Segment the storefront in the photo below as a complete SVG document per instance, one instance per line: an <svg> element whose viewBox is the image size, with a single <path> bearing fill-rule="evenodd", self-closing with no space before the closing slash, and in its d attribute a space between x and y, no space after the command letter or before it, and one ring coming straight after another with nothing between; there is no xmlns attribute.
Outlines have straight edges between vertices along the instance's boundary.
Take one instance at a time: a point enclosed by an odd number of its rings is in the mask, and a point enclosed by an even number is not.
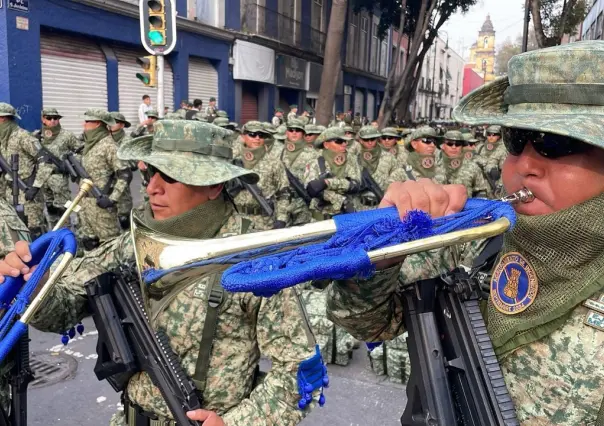
<svg viewBox="0 0 604 426"><path fill-rule="evenodd" d="M275 66L276 70L275 75L276 84L278 87L276 101L277 106L280 106L286 113L289 112L289 106L293 104L300 106L304 105L304 98L308 89L307 84L307 61L292 56L277 54L275 62Z"/></svg>

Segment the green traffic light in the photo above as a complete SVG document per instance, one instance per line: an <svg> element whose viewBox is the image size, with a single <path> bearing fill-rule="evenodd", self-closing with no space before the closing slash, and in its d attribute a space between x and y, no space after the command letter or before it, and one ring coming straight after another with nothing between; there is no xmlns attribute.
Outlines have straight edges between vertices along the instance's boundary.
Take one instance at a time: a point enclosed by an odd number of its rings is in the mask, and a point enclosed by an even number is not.
<svg viewBox="0 0 604 426"><path fill-rule="evenodd" d="M143 73L136 73L136 77L146 85L148 85L150 82L150 78L149 74Z"/></svg>
<svg viewBox="0 0 604 426"><path fill-rule="evenodd" d="M151 31L147 34L151 42L156 45L162 44L165 42L163 34L159 31Z"/></svg>

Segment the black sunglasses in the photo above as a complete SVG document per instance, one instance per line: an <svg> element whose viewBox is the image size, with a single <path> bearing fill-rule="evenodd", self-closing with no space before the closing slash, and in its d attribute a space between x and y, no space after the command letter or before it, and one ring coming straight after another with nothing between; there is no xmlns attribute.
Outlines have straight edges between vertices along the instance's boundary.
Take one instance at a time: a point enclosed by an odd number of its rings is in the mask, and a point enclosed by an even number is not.
<svg viewBox="0 0 604 426"><path fill-rule="evenodd" d="M423 139L420 139L422 143L427 144L435 144L435 139L425 138L421 138Z"/></svg>
<svg viewBox="0 0 604 426"><path fill-rule="evenodd" d="M159 172L160 177L168 184L173 184L177 182L179 182L166 174L155 167L145 162L146 166L146 170L142 170L142 173L147 183L149 183L154 175Z"/></svg>
<svg viewBox="0 0 604 426"><path fill-rule="evenodd" d="M290 132L302 133L303 131L303 130L295 128L287 128L287 131Z"/></svg>
<svg viewBox="0 0 604 426"><path fill-rule="evenodd" d="M395 137L391 136L382 136L381 139L384 140L392 140L396 139Z"/></svg>
<svg viewBox="0 0 604 426"><path fill-rule="evenodd" d="M60 120L60 117L54 116L45 116L44 118L47 120L51 121L55 121L56 119L56 121Z"/></svg>
<svg viewBox="0 0 604 426"><path fill-rule="evenodd" d="M507 150L511 155L518 156L522 153L527 143L530 142L537 153L544 157L554 159L570 155L588 152L592 149L591 145L570 137L549 133L510 128L502 128L502 135L504 143Z"/></svg>
<svg viewBox="0 0 604 426"><path fill-rule="evenodd" d="M468 146L472 147L476 145L476 142L467 142L467 146Z"/></svg>
<svg viewBox="0 0 604 426"><path fill-rule="evenodd" d="M455 141L449 140L445 142L446 145L450 147L462 147L464 146L464 142L462 141Z"/></svg>
<svg viewBox="0 0 604 426"><path fill-rule="evenodd" d="M347 140L339 139L332 139L330 140L325 141L328 142L333 142L339 145L342 144L349 142Z"/></svg>
<svg viewBox="0 0 604 426"><path fill-rule="evenodd" d="M258 132L247 132L246 135L253 139L256 138L266 139L266 135L264 133Z"/></svg>
<svg viewBox="0 0 604 426"><path fill-rule="evenodd" d="M363 142L377 142L377 138L373 138L365 139L361 138Z"/></svg>
<svg viewBox="0 0 604 426"><path fill-rule="evenodd" d="M498 133L487 133L487 136L500 136L500 134Z"/></svg>

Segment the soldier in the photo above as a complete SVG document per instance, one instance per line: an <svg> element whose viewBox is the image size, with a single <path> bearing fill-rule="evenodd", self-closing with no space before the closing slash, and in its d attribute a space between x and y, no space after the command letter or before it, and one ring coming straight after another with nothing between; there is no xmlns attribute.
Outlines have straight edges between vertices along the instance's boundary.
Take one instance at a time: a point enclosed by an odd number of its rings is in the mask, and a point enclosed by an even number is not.
<svg viewBox="0 0 604 426"><path fill-rule="evenodd" d="M468 193L468 197L487 198L490 194L489 188L480 168L474 162L465 159L462 149L465 143L463 139L463 135L459 131L451 130L445 133L443 142L440 146L442 164L445 171L448 184L459 184L464 185Z"/></svg>
<svg viewBox="0 0 604 426"><path fill-rule="evenodd" d="M271 122L276 128L284 124L283 115L283 109L279 107L275 108L275 112Z"/></svg>
<svg viewBox="0 0 604 426"><path fill-rule="evenodd" d="M329 125L329 127L338 127L342 128L346 126L346 124L343 118L344 114L340 111L338 111L334 119Z"/></svg>
<svg viewBox="0 0 604 426"><path fill-rule="evenodd" d="M462 151L465 159L469 161L474 159L474 157L478 141L471 133L464 133L463 135L465 144Z"/></svg>
<svg viewBox="0 0 604 426"><path fill-rule="evenodd" d="M163 280L142 288L145 298L158 308L150 327L165 330L171 347L186 373L198 386L204 409L188 413L189 418L208 424L254 426L268 423L289 426L297 425L316 403L298 406L300 399L298 375L303 362L320 366L321 359L315 351L315 342L295 289L286 289L269 298L256 297L250 293L226 293L219 284L221 273L210 273L188 278L176 286ZM224 183L236 178L246 179L248 183L258 182L256 173L231 165L230 150L222 140L228 131L207 123L165 120L158 123L153 137L133 140L120 147L119 156L123 161L141 161L147 164L149 202L144 207L144 212L133 212L151 232L178 238L206 239L241 233L250 228L250 222L237 216L224 191ZM50 292L32 325L41 330L57 332L67 329L89 314L87 297L83 284L120 265L126 266L135 262L134 243L129 233L124 233L72 263ZM147 373L140 372L130 377L123 399L125 408L117 412L111 421L112 426L143 424L173 425L172 416L157 387L153 385ZM21 242L0 266L0 273L7 275L15 262L29 252L26 242ZM271 360L273 366L261 382L256 373L261 354ZM312 392L316 401L318 392Z"/></svg>
<svg viewBox="0 0 604 426"><path fill-rule="evenodd" d="M111 136L108 126L111 127L115 125L115 121L108 112L98 109L88 109L84 115L85 119L84 128L85 142L81 164L90 176L93 182L103 193L101 198L97 199L90 196L85 198L81 201L81 210L78 215L80 224L79 229L79 236L84 250L91 250L99 246L99 244L120 234L121 230L119 223L116 206L123 194L129 187L132 176L129 164L118 159L117 154L118 146Z"/></svg>
<svg viewBox="0 0 604 426"><path fill-rule="evenodd" d="M352 126L353 122L353 114L352 109L350 109L344 114L343 119L343 120L347 126Z"/></svg>
<svg viewBox="0 0 604 426"><path fill-rule="evenodd" d="M319 135L326 129L322 126L318 126L313 124L307 124L304 129L304 139L307 145L315 151L314 144L315 140L317 139Z"/></svg>
<svg viewBox="0 0 604 426"><path fill-rule="evenodd" d="M305 183L307 191L312 198L310 207L314 220L320 220L329 219L336 214L355 211L356 199L360 190L361 174L358 161L347 153L347 147L348 139L340 127L326 129L315 141L315 147L322 149L319 158L311 163L305 178Z"/></svg>
<svg viewBox="0 0 604 426"><path fill-rule="evenodd" d="M290 119L296 119L298 118L297 114L298 110L298 106L297 104L293 104L288 108L290 108L290 112L288 113L286 122L288 123Z"/></svg>
<svg viewBox="0 0 604 426"><path fill-rule="evenodd" d="M300 131L303 125L301 120L296 119L288 122L288 126L284 145L284 149L281 157L285 167L293 176L288 176L293 197L290 205L290 209L293 225L298 225L312 222L312 216L308 205L304 199L308 194L301 192L305 190L305 176L307 169L307 165L315 161L319 155L309 140L317 138L315 125L306 125L301 133ZM304 129L309 129L312 133L309 139Z"/></svg>
<svg viewBox="0 0 604 426"><path fill-rule="evenodd" d="M395 157L400 167L406 166L408 151L402 146L397 143L400 139L400 135L395 127L385 127L381 133L382 135L379 142L381 148L385 151L387 151Z"/></svg>
<svg viewBox="0 0 604 426"><path fill-rule="evenodd" d="M159 119L159 113L155 110L149 110L146 114L148 118L145 122L140 125L131 133L131 137L134 138L146 135L152 134L154 130L154 125ZM171 114L176 114L175 112Z"/></svg>
<svg viewBox="0 0 604 426"><path fill-rule="evenodd" d="M82 142L72 133L61 127L60 119L63 118L55 108L46 108L42 110L42 121L43 127L39 135L39 139L42 145L46 150L44 158L47 163L53 166L52 173L47 179L43 189L43 195L49 220L48 229L52 229L66 210L65 204L71 200L71 192L69 188L68 176L63 163L63 159L64 155L74 152L79 152L83 146Z"/></svg>
<svg viewBox="0 0 604 426"><path fill-rule="evenodd" d="M372 126L363 126L358 133L358 138L360 149L358 156L359 165L363 174L367 173L369 176L363 176L363 193L362 191L359 198L360 204L357 210L368 210L377 207L381 200L380 194L375 192L385 191L390 184L395 181L405 181L407 178L403 169L397 162L395 157L391 154L382 150L378 145L378 141L382 135L379 131ZM371 184L375 184L377 188L372 189L367 179L372 180Z"/></svg>
<svg viewBox="0 0 604 426"><path fill-rule="evenodd" d="M428 178L440 183L446 183L446 177L443 167L437 163L435 155L437 138L436 131L430 127L421 127L410 134L405 145L408 152L407 157L407 165L405 169L407 176L410 180L417 180L421 178Z"/></svg>
<svg viewBox="0 0 604 426"><path fill-rule="evenodd" d="M217 110L216 113L216 117L229 118L228 113L224 110Z"/></svg>
<svg viewBox="0 0 604 426"><path fill-rule="evenodd" d="M198 112L193 116L193 120L195 120L203 122L209 122L208 120L208 116L204 113L206 112Z"/></svg>
<svg viewBox="0 0 604 426"><path fill-rule="evenodd" d="M14 107L6 103L0 103L0 153L10 165L12 154L19 154L19 177L30 187L24 193L20 192L19 201L23 205L27 224L30 230L31 236L34 240L44 232L45 222L43 211L43 197L40 191L53 172L55 167L47 162L47 154L43 152L41 143L28 132L20 127L15 120L20 118ZM3 188L7 200L12 200L11 185L7 181L13 182L10 174L5 174L4 179L0 188Z"/></svg>
<svg viewBox="0 0 604 426"><path fill-rule="evenodd" d="M358 133L358 132L362 126L362 122L360 113L357 112L354 116L354 120L353 118L352 123L353 132L354 134Z"/></svg>
<svg viewBox="0 0 604 426"><path fill-rule="evenodd" d="M244 125L242 137L243 142L241 150L240 157L234 160L240 160L246 170L252 170L260 176L258 183L255 187L257 197L263 199L259 201L250 191L241 185L233 186L230 191L238 211L244 217L252 222L257 230L284 228L289 220L289 209L291 194L287 177L283 164L267 154L268 150L264 140L271 135L259 121L250 121ZM262 207L261 202L268 204L272 212Z"/></svg>
<svg viewBox="0 0 604 426"><path fill-rule="evenodd" d="M217 113L216 98L214 97L210 97L209 101L209 105L206 107L205 112L209 122L211 122L217 117Z"/></svg>
<svg viewBox="0 0 604 426"><path fill-rule="evenodd" d="M271 123L267 122L262 123L264 129L270 134L265 140L265 145L267 148L267 157L273 158L281 161L282 154L284 147L283 143L285 139L280 137L276 138L275 136L278 132L276 128ZM285 136L285 126L281 126L283 127L282 132Z"/></svg>
<svg viewBox="0 0 604 426"><path fill-rule="evenodd" d="M501 189L502 185L501 178L501 169L503 162L507 156L507 152L503 143L501 143L501 127L492 125L487 128L486 133L487 141L480 146L476 153L475 161L482 169L486 176L495 196L501 195Z"/></svg>
<svg viewBox="0 0 604 426"><path fill-rule="evenodd" d="M492 274L490 298L481 311L520 424L569 426L601 424L603 395L599 390L604 388L604 369L601 358L604 341L604 318L599 308L603 299L604 287L600 279L604 249L602 210L604 206L604 145L601 133L604 117L602 105L594 105L593 99L577 96L577 85L601 85L602 46L600 41L585 41L530 52L512 57L509 63L508 75L482 87L462 99L454 111L456 120L472 124L490 122L503 126L504 142L509 153L502 172L506 192L512 193L526 186L537 198L532 202L513 205L517 215L515 228L503 235L503 248ZM369 282L357 280L331 284L328 294L328 316L360 338L370 341L387 340L404 332L401 288L411 282L398 275L398 262L379 264L381 271ZM466 201L467 192L457 185L441 186L425 181L405 183L391 187L384 206L395 204L402 216L420 201L427 213L437 216L461 210ZM427 279L457 266L444 264L426 268Z"/></svg>
<svg viewBox="0 0 604 426"><path fill-rule="evenodd" d="M130 212L133 207L133 200L130 188L130 186L127 186L117 204L118 219L122 230L126 230L130 229ZM128 128L132 125L125 119L124 115L118 112L110 112L111 116L114 120L116 124L110 128L112 136L118 147L132 138L125 133L124 128ZM132 172L137 170L137 163L130 163L129 165Z"/></svg>

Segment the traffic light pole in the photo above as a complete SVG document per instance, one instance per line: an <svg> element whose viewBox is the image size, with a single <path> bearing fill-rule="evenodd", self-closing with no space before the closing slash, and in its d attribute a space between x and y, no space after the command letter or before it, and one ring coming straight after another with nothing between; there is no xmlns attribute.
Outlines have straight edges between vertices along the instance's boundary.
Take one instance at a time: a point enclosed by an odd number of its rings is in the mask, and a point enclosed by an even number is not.
<svg viewBox="0 0 604 426"><path fill-rule="evenodd" d="M157 55L157 105L159 117L162 118L164 117L164 112L165 108L164 101L164 56L162 55Z"/></svg>

